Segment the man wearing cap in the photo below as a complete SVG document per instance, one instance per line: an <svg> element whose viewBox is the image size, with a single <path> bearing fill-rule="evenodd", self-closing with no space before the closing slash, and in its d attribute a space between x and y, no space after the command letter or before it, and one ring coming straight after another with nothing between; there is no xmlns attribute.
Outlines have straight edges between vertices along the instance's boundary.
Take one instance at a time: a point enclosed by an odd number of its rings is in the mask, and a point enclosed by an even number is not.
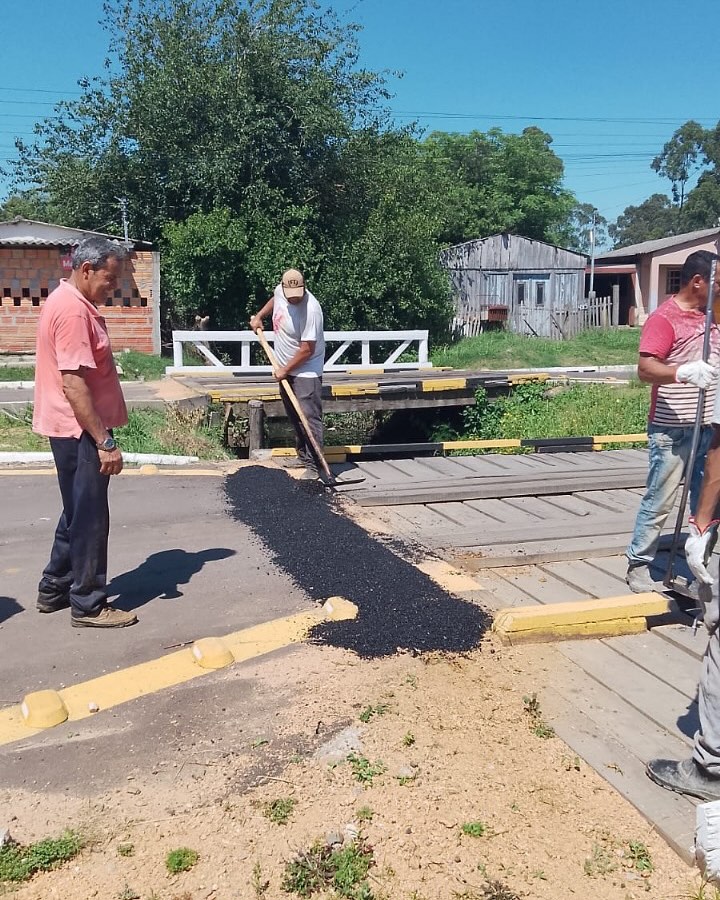
<svg viewBox="0 0 720 900"><path fill-rule="evenodd" d="M294 269L287 269L272 296L258 313L250 318L250 327L254 332L263 326L263 319L271 315L275 334L274 349L280 367L273 372L278 383L286 380L296 396L318 446L322 447L323 439L321 390L325 348L323 314L319 302L306 287L302 273ZM317 465L296 413L281 382L281 395L287 415L293 425L296 435L296 447L299 463L307 468L306 478L315 480L318 476Z"/></svg>

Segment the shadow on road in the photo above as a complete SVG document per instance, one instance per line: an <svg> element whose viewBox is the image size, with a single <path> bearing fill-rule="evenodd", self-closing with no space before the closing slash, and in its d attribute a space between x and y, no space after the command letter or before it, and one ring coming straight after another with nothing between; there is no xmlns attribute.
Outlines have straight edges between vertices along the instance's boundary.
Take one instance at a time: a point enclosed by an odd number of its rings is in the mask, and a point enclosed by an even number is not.
<svg viewBox="0 0 720 900"><path fill-rule="evenodd" d="M117 595L117 600L112 604L118 608L128 611L136 609L155 599L173 600L182 597L183 593L179 589L179 585L187 584L194 575L201 571L206 563L225 559L236 554L235 550L224 548L209 548L203 551L191 552L179 549L165 550L151 555L136 568L113 579L108 586L109 596Z"/></svg>
<svg viewBox="0 0 720 900"><path fill-rule="evenodd" d="M23 608L16 599L5 596L0 596L0 623L1 623L9 619L14 615L24 610L24 606Z"/></svg>

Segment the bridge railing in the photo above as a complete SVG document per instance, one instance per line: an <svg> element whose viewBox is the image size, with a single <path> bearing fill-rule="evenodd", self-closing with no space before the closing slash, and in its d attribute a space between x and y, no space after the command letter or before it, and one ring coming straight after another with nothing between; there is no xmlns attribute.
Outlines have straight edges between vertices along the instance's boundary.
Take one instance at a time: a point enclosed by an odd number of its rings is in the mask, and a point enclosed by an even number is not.
<svg viewBox="0 0 720 900"><path fill-rule="evenodd" d="M428 330L408 331L326 331L324 335L326 344L325 372L341 372L356 368L381 370L386 369L415 369L432 367L428 355ZM252 331L217 331L195 330L191 331L173 331L173 365L166 367L166 374L190 374L215 370L226 374L233 373L257 374L272 372L272 367L265 362L254 362L250 347L259 340ZM240 365L225 365L210 345L218 343L226 344L231 343L240 344ZM204 365L185 365L184 350L188 345L206 361ZM407 350L417 354L417 360L409 362L398 360ZM358 356L359 349L359 361L347 362L342 359L349 353ZM377 354L378 345L386 345L382 353L384 360L373 359ZM269 342L274 342L274 333L266 330L265 335ZM387 344L397 345L388 351Z"/></svg>

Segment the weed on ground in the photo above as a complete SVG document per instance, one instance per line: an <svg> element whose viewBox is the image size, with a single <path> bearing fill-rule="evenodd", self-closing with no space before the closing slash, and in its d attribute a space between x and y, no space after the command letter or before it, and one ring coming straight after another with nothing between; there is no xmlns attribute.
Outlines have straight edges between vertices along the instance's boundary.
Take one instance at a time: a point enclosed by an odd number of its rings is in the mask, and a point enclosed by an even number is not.
<svg viewBox="0 0 720 900"><path fill-rule="evenodd" d="M50 870L74 858L83 847L83 839L73 831L66 831L59 838L42 840L26 846L15 843L10 843L0 847L0 882L19 882L29 879L38 872Z"/></svg>
<svg viewBox="0 0 720 900"><path fill-rule="evenodd" d="M524 711L530 720L530 729L533 734L542 739L548 739L555 736L555 731L543 718L537 694L533 693L532 695L523 697L523 703Z"/></svg>
<svg viewBox="0 0 720 900"><path fill-rule="evenodd" d="M286 825L297 802L292 798L278 798L268 803L264 808L264 815L271 821L279 825Z"/></svg>
<svg viewBox="0 0 720 900"><path fill-rule="evenodd" d="M165 864L168 871L172 875L188 871L196 864L199 858L199 854L195 851L186 847L182 847L169 852L166 857Z"/></svg>
<svg viewBox="0 0 720 900"><path fill-rule="evenodd" d="M374 862L372 848L359 837L345 847L336 851L318 841L308 850L300 853L286 865L282 883L282 890L305 898L330 889L334 890L336 896L353 900L373 900L373 894L366 879L369 871Z"/></svg>

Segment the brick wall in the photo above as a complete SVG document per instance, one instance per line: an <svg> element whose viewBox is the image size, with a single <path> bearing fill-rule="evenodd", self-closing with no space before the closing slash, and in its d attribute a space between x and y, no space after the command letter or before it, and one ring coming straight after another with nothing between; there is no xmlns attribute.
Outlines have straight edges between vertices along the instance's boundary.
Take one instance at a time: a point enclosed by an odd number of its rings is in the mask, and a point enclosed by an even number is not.
<svg viewBox="0 0 720 900"><path fill-rule="evenodd" d="M65 247L0 247L0 352L34 352L38 315L47 296L70 271L62 263L68 259L69 248ZM149 251L133 251L124 268L118 288L102 310L115 351L131 349L149 353L159 353L158 336L159 298L154 290L154 265L158 265L156 255Z"/></svg>

